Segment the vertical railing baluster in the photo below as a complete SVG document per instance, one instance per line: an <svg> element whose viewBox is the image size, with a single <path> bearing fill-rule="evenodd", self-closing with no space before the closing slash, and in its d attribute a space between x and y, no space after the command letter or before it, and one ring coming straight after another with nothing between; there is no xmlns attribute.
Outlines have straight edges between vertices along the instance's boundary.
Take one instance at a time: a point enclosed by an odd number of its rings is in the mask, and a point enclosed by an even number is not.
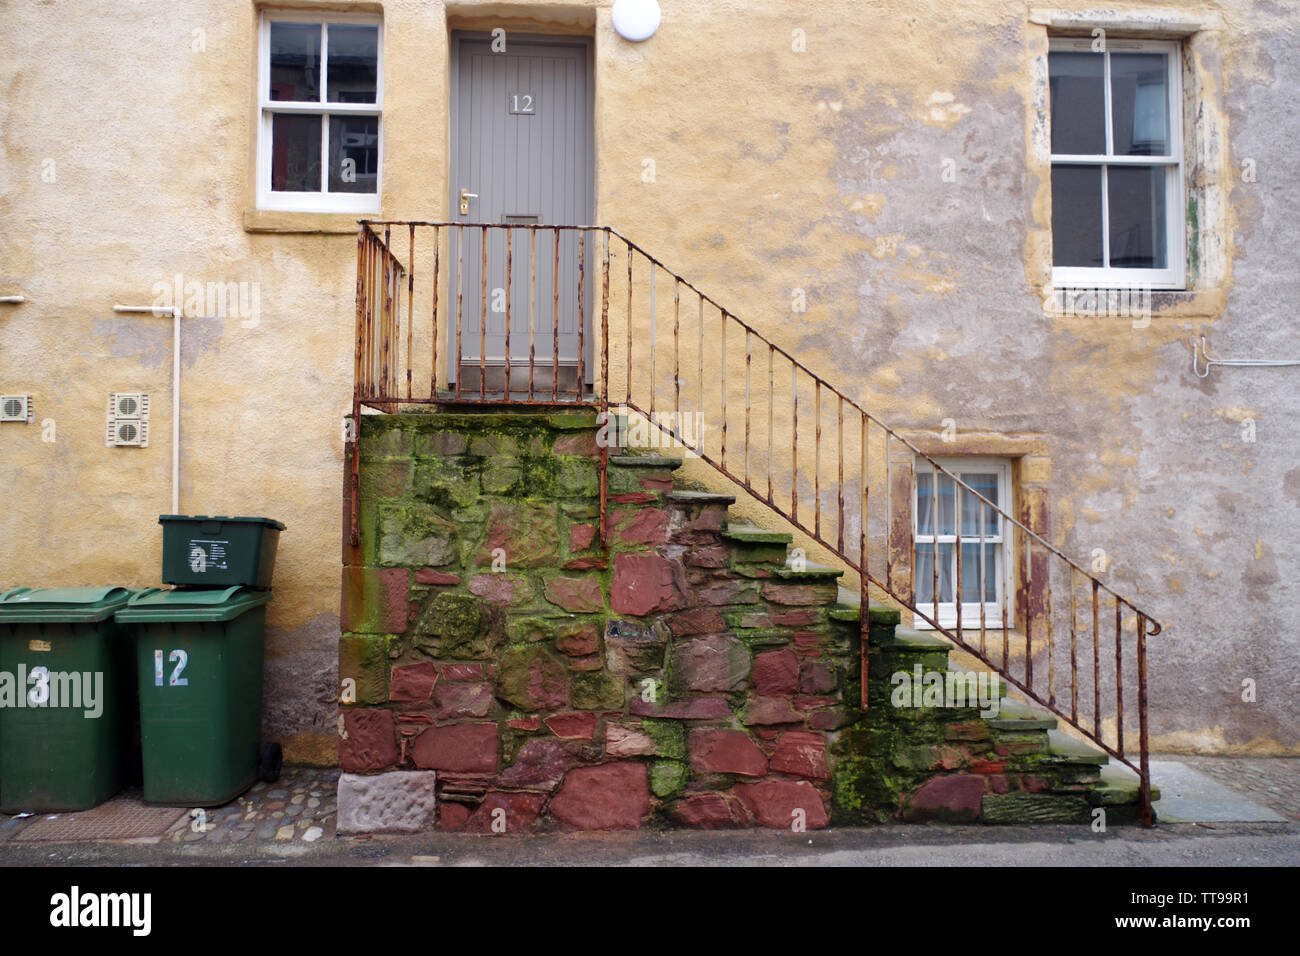
<svg viewBox="0 0 1300 956"><path fill-rule="evenodd" d="M655 411L657 390L656 365L657 328L656 321L656 281L657 267L655 262L649 261L649 268L650 349L650 379L649 416L652 428L656 421Z"/></svg>
<svg viewBox="0 0 1300 956"><path fill-rule="evenodd" d="M609 413L609 330L608 315L610 276L610 233L608 227L604 231L604 240L602 272L601 325L601 423L605 428L606 440L599 443L600 463L600 538L602 550L607 546L608 463L608 438L610 430Z"/></svg>
<svg viewBox="0 0 1300 956"><path fill-rule="evenodd" d="M798 462L797 444L798 426L797 366L791 361L792 405L792 446L791 519L793 523L798 523L797 512L798 497L797 490Z"/></svg>
<svg viewBox="0 0 1300 956"><path fill-rule="evenodd" d="M1152 827L1149 757L1147 679L1146 648L1145 643L1147 627L1147 618L1139 613L1136 654L1137 658L1138 681L1140 789L1139 794L1143 822L1146 827Z"/></svg>
<svg viewBox="0 0 1300 956"><path fill-rule="evenodd" d="M535 397L536 341L536 293L537 285L536 262L536 240L537 232L536 228L529 228L529 308L528 318L529 336L528 399L531 404Z"/></svg>
<svg viewBox="0 0 1300 956"><path fill-rule="evenodd" d="M721 341L721 380L720 384L721 394L721 447L720 464L725 473L726 463L726 445L728 424L727 411L727 369L728 361L726 340L727 326L727 313L720 309Z"/></svg>
<svg viewBox="0 0 1300 956"><path fill-rule="evenodd" d="M1099 582L1093 578L1092 585L1093 652L1094 728L1094 739L1101 739L1099 646L1100 637L1099 622Z"/></svg>
<svg viewBox="0 0 1300 956"><path fill-rule="evenodd" d="M1122 613L1120 600L1116 596L1115 603L1115 651L1116 661L1117 743L1117 750L1120 757L1124 757L1124 710L1122 668Z"/></svg>
<svg viewBox="0 0 1300 956"><path fill-rule="evenodd" d="M750 430L751 408L751 331L746 325L745 330L745 422L744 445L744 484L747 489L751 487L750 478Z"/></svg>
<svg viewBox="0 0 1300 956"><path fill-rule="evenodd" d="M413 335L415 311L414 306L415 252L415 223L409 223L408 294L408 318L406 362L406 396L408 400L412 398Z"/></svg>
<svg viewBox="0 0 1300 956"><path fill-rule="evenodd" d="M844 552L844 532L845 514L844 497L843 420L844 398L837 393L837 461L838 465L837 480L838 503L837 518L837 549L842 556Z"/></svg>
<svg viewBox="0 0 1300 956"><path fill-rule="evenodd" d="M511 340L512 314L512 237L515 230L507 225L505 229L505 321L503 400L508 403L512 400Z"/></svg>
<svg viewBox="0 0 1300 956"><path fill-rule="evenodd" d="M674 354L674 373L673 377L674 395L674 428L676 441L682 442L682 434L680 400L680 345L679 341L680 327L680 290L681 280L679 276L674 276L674 328L673 332Z"/></svg>
<svg viewBox="0 0 1300 956"><path fill-rule="evenodd" d="M814 480L814 537L820 540L820 513L821 509L820 492L821 414L821 379L814 379L815 389Z"/></svg>
<svg viewBox="0 0 1300 956"><path fill-rule="evenodd" d="M894 515L892 504L893 485L892 480L892 450L893 434L886 429L885 434L886 496L885 549L884 553L886 590L893 593L892 577L893 557L891 551L893 533L892 526ZM915 542L913 542L913 554L909 556L909 562L915 566L916 560ZM913 578L917 569L913 567ZM911 597L915 604L915 593ZM909 512L913 509L909 505ZM919 494L917 499L919 507Z"/></svg>
<svg viewBox="0 0 1300 956"><path fill-rule="evenodd" d="M381 329L382 341L380 381L381 393L385 398L389 396L389 365L390 325L392 309L391 298L392 294L391 283L392 273L390 261L391 253L391 227L385 226L382 265L382 272Z"/></svg>
<svg viewBox="0 0 1300 956"><path fill-rule="evenodd" d="M986 548L986 511L987 505L982 501L978 503L979 515L979 559L978 563L979 581L980 652L982 658L986 653L986 611L987 589L985 556Z"/></svg>
<svg viewBox="0 0 1300 956"><path fill-rule="evenodd" d="M559 301L560 279L559 263L560 257L560 231L558 227L554 229L554 258L552 290L553 294L553 308L552 397L553 402L558 401L558 375L559 365L558 361L559 343Z"/></svg>
<svg viewBox="0 0 1300 956"><path fill-rule="evenodd" d="M861 493L860 552L860 566L863 574L864 600L866 585L870 577L869 562L869 482L869 422L865 413L860 413L861 459ZM863 614L868 610L864 602Z"/></svg>
<svg viewBox="0 0 1300 956"><path fill-rule="evenodd" d="M1071 613L1070 628L1071 686L1071 722L1077 724L1078 720L1077 652L1077 598L1076 571L1071 566L1069 570L1070 580L1070 609Z"/></svg>
<svg viewBox="0 0 1300 956"><path fill-rule="evenodd" d="M963 486L960 479L955 479L954 484L955 560L956 564L955 597L956 613L955 632L958 640L962 640L963 557L962 550L962 541L963 519L961 491Z"/></svg>
<svg viewBox="0 0 1300 956"><path fill-rule="evenodd" d="M767 502L769 506L773 506L773 477L772 472L774 456L774 429L773 425L774 411L774 357L775 347L769 342L768 361L768 388L767 401L768 419L766 456L767 488Z"/></svg>
<svg viewBox="0 0 1300 956"><path fill-rule="evenodd" d="M438 342L439 336L438 321L439 282L440 270L440 227L434 224L433 231L434 255L433 262L432 303L431 323L432 327L431 366L431 380L430 399L437 399Z"/></svg>
<svg viewBox="0 0 1300 956"><path fill-rule="evenodd" d="M860 646L860 708L865 714L869 703L869 635L870 631L868 533L869 499L868 444L868 419L863 412L860 419L861 450L861 486L862 494L860 532L860 596L859 630Z"/></svg>
<svg viewBox="0 0 1300 956"><path fill-rule="evenodd" d="M940 478L940 473L937 465L931 463L931 484L932 488L931 503L932 579L933 619L937 628L940 622L939 607L939 581L938 540L942 526L939 505L938 490Z"/></svg>
<svg viewBox="0 0 1300 956"><path fill-rule="evenodd" d="M584 368L585 346L584 327L585 321L585 231L580 229L578 233L578 244L577 248L578 264L578 282L577 286L578 304L578 345L576 399L578 403L582 403L585 372Z"/></svg>
<svg viewBox="0 0 1300 956"><path fill-rule="evenodd" d="M628 259L627 264L627 338L626 365L626 396L624 413L628 418L630 424L630 408L632 393L632 309L633 287L633 249L629 242L627 250Z"/></svg>
<svg viewBox="0 0 1300 956"><path fill-rule="evenodd" d="M697 320L697 411L703 416L704 410L703 393L704 343L704 302L703 295L697 292L697 303L698 307ZM702 455L704 451L703 429L697 427L695 436L696 452Z"/></svg>
<svg viewBox="0 0 1300 956"><path fill-rule="evenodd" d="M481 284L480 307L480 401L484 401L486 397L486 326L487 304L487 264L488 260L487 249L488 242L486 226L481 226L480 230L481 242Z"/></svg>
<svg viewBox="0 0 1300 956"><path fill-rule="evenodd" d="M1022 536L1025 542L1024 555L1024 592L1025 618L1024 622L1025 644L1025 664L1026 684L1029 689L1033 690L1033 665L1032 634L1034 622L1032 582L1033 578L1032 567L1032 539L1026 531Z"/></svg>
<svg viewBox="0 0 1300 956"><path fill-rule="evenodd" d="M456 263L456 334L455 351L453 359L455 367L455 396L458 401L462 397L464 351L463 346L463 269L465 234L464 228L458 225L454 227L457 254Z"/></svg>

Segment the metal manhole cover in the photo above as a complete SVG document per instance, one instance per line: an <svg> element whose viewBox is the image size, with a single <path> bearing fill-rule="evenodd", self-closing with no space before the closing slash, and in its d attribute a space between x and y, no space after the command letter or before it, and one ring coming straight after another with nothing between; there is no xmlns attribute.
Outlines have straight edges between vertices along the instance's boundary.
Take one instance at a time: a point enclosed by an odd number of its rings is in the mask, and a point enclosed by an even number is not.
<svg viewBox="0 0 1300 956"><path fill-rule="evenodd" d="M140 796L136 795L120 795L91 810L53 814L42 814L27 823L13 839L14 842L69 842L91 840L129 839L164 835L167 830L187 816L189 810L167 807L151 807L142 803Z"/></svg>

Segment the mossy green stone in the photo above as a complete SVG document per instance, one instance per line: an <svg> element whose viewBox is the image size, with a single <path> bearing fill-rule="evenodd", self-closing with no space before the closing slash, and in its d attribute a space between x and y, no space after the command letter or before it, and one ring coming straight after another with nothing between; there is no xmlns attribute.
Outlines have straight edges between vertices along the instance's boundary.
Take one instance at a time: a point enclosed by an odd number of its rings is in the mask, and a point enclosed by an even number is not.
<svg viewBox="0 0 1300 956"><path fill-rule="evenodd" d="M436 567L448 565L458 559L457 536L460 526L442 517L432 506L414 502L384 502L377 507L377 530L378 534L377 557L379 566L395 567Z"/></svg>
<svg viewBox="0 0 1300 956"><path fill-rule="evenodd" d="M613 676L603 671L574 672L570 681L571 698L574 708L582 710L622 710L624 703L624 695L622 683Z"/></svg>
<svg viewBox="0 0 1300 956"><path fill-rule="evenodd" d="M680 760L686 757L685 729L681 722L673 720L647 718L642 720L641 728L654 742L656 754L661 757Z"/></svg>
<svg viewBox="0 0 1300 956"><path fill-rule="evenodd" d="M649 774L650 789L657 797L664 798L672 797L683 790L687 781L689 774L686 764L675 760L658 760L651 763Z"/></svg>
<svg viewBox="0 0 1300 956"><path fill-rule="evenodd" d="M388 652L389 640L387 635L342 634L339 644L339 681L350 679L355 681L355 704L378 704L388 702L388 675L389 671Z"/></svg>

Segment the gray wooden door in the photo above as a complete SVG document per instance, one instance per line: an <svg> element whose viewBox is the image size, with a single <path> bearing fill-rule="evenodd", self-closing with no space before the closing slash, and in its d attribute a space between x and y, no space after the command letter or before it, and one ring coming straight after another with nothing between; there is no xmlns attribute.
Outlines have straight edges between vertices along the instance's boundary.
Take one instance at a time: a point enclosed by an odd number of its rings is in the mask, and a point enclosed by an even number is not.
<svg viewBox="0 0 1300 956"><path fill-rule="evenodd" d="M490 38L453 36L451 219L462 222L580 225L592 222L593 162L592 109L588 42L580 38L519 39L507 35L505 52L494 52ZM550 391L554 364L559 366L559 388L575 388L578 358L577 232L559 231L558 304L556 295L556 231L540 230L512 230L509 346L512 393L527 387L530 348L535 358L535 388ZM482 268L483 236L479 229L463 231L463 251L453 230L452 263L463 252L461 289L457 288L453 267L451 296L463 295L458 368L449 370L467 392L479 391L481 357L487 367L486 390L501 392L507 335L505 325L506 245L505 230L487 230L486 301ZM584 297L584 380L591 382L591 271L596 233L586 237ZM474 194L466 214L460 214L461 190ZM485 336L479 318L486 312Z"/></svg>

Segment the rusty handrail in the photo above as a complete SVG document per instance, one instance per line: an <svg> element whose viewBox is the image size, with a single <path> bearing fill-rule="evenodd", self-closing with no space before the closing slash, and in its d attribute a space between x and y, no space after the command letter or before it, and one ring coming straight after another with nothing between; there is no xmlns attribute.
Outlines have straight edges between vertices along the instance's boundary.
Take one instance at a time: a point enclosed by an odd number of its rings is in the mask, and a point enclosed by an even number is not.
<svg viewBox="0 0 1300 956"><path fill-rule="evenodd" d="M1147 717L1146 637L1160 633L1160 623L870 412L647 251L608 226L361 219L358 243L357 322L354 415L366 404L389 411L397 405L466 400L512 405L574 404L599 409L607 423L612 401L611 344L623 346L624 382L617 400L727 477L857 573L864 609L872 586L909 611L1139 774L1144 821L1151 823ZM682 296L696 296L696 414L702 416L707 389L719 415L719 448L714 452L697 427L683 435L683 375L688 375L689 329L683 332ZM417 260L422 253L432 259L429 398L413 398ZM455 383L442 393L438 391L439 275L443 234L455 283ZM914 485L910 476L922 461L931 469L930 602L917 601ZM501 363L487 361L489 240L504 231L504 332L505 350ZM513 376L525 364L511 353L510 338L516 314L513 235L527 234L527 390ZM479 242L478 360L465 362L463 330L466 236ZM870 566L871 447L883 444L886 505L883 568ZM591 343L600 361L586 360L587 275L586 258L602 232L599 339ZM1114 746L1103 731L1102 682L1112 676L1102 665L1102 608L1114 609ZM765 474L755 471L754 420L754 352L767 358ZM967 640L975 625L963 626L964 545L978 545L978 647ZM578 355L561 364L560 353L561 287L574 281ZM621 243L627 258L621 335L610 329L611 276L614 245ZM1125 753L1125 665L1135 667L1139 747L1137 764ZM1057 705L1057 619L1069 607L1069 704ZM743 421L734 404L740 452L729 448L728 395L740 387L727 374L739 345L743 346ZM955 578L950 585L955 621L940 620L940 536L955 557ZM773 478L776 426L789 429L789 500L777 494ZM1092 643L1091 726L1081 705L1080 643ZM994 557L995 591L1003 620L987 621L989 537L1002 542L1001 558ZM538 255L549 257L540 275L550 280L550 336L538 324ZM939 475L951 483L954 534L944 535L939 525ZM1023 673L1012 674L1009 613L1013 604L1024 644ZM658 368L670 352L672 423L665 428L658 413L659 390L670 388ZM661 270L672 285L671 322L659 323L655 280ZM800 424L812 431L812 480L800 475ZM845 464L855 433L860 454L847 459L857 468L861 496L846 497ZM823 418L835 443L834 472L823 485ZM777 365L790 367L789 404L778 419ZM601 540L606 540L607 448L601 447ZM899 527L893 502L906 493L913 527ZM409 232L405 265L390 243L393 227ZM576 234L577 258L561 266L561 236ZM814 496L811 518L799 515L802 477ZM1052 579L1068 580L1069 601L1052 604ZM978 534L969 534L964 500L969 495L978 515ZM1034 676L1035 655L1047 657L1047 689ZM416 244L416 231L433 230L432 256ZM988 630L1002 630L1000 662L987 640ZM1079 621L1079 582L1093 619ZM572 387L560 388L561 367L577 371ZM401 348L402 293L406 293L406 349ZM650 274L644 289L636 289L637 263ZM356 524L356 458L353 454L353 528ZM468 393L461 384L473 371L479 387ZM537 357L537 344L549 341L552 355ZM1126 633L1134 636L1129 663L1124 651ZM801 418L801 387L812 400ZM534 380L539 368L550 374L550 385ZM823 510L823 497L832 483L834 501ZM706 346L715 378L706 382ZM500 369L500 388L487 384ZM865 650L868 622L860 615ZM401 378L406 382L406 398L398 397ZM895 443L909 454L895 459Z"/></svg>

